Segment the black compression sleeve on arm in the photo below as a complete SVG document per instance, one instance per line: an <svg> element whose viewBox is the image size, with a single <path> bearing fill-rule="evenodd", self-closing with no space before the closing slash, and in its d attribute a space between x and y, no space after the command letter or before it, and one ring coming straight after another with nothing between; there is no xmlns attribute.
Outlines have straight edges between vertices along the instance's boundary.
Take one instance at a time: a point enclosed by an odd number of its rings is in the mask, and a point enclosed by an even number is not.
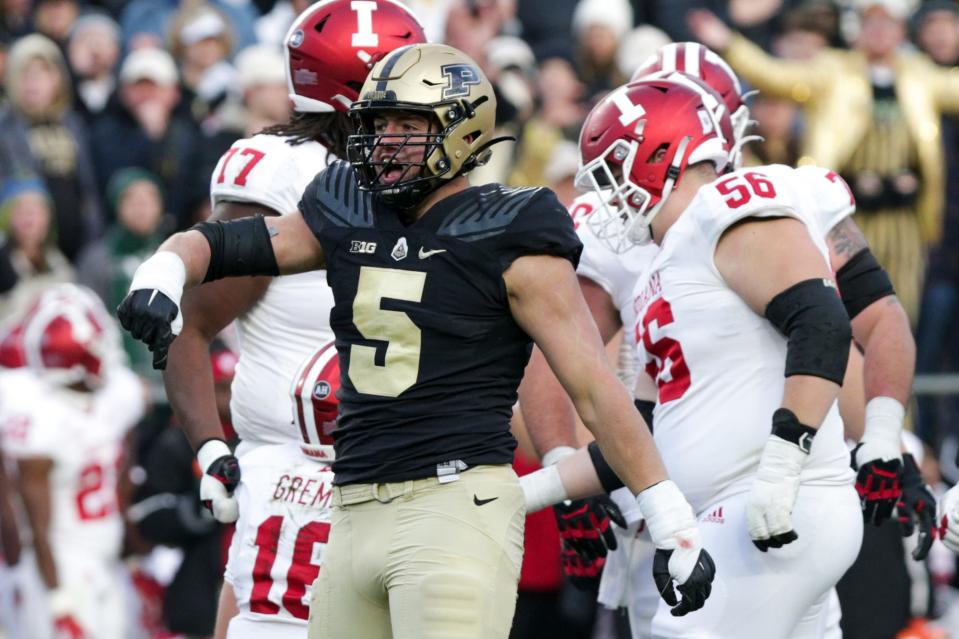
<svg viewBox="0 0 959 639"><path fill-rule="evenodd" d="M264 216L258 215L254 217L241 218L236 220L198 223L192 229L201 233L209 243L211 252L210 262L203 283L227 277L261 275L276 276L280 274Z"/></svg>
<svg viewBox="0 0 959 639"><path fill-rule="evenodd" d="M608 493L624 486L624 484L612 469L604 458L597 442L593 441L588 444L587 449L595 469L604 491Z"/></svg>
<svg viewBox="0 0 959 639"><path fill-rule="evenodd" d="M850 344L852 337L850 321L832 283L822 279L809 279L796 284L775 296L766 307L765 316L788 340L785 370L785 376L800 375L816 376L841 385L848 361Z"/></svg>
<svg viewBox="0 0 959 639"><path fill-rule="evenodd" d="M888 275L868 247L863 249L855 255L837 271L837 282L846 311L851 319L855 317L874 302L885 297L896 294L894 288Z"/></svg>

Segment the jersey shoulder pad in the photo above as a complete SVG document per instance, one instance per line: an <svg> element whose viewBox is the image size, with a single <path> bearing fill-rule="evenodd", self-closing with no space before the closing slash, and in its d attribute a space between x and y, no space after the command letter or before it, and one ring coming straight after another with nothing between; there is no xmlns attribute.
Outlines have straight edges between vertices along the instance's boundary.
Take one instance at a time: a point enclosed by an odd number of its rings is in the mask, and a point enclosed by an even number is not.
<svg viewBox="0 0 959 639"><path fill-rule="evenodd" d="M747 218L795 217L806 223L801 215L793 193L792 186L785 178L782 168L789 169L781 164L767 167L758 167L743 168L723 176L701 188L690 209L709 243L714 244L729 227Z"/></svg>
<svg viewBox="0 0 959 639"><path fill-rule="evenodd" d="M320 237L325 229L331 227L358 228L371 228L374 224L374 201L371 192L360 191L354 170L347 162L338 161L331 164L317 175L306 188L299 203L299 209L316 236Z"/></svg>
<svg viewBox="0 0 959 639"><path fill-rule="evenodd" d="M797 189L808 194L813 202L815 217L823 233L827 233L841 221L855 212L855 199L851 189L842 177L833 171L819 166L807 165L793 169L793 178L797 183Z"/></svg>
<svg viewBox="0 0 959 639"><path fill-rule="evenodd" d="M211 177L211 198L213 206L222 201L235 201L255 203L268 207L280 214L286 214L293 211L300 195L315 174L325 166L327 153L325 147L315 141L296 145L288 145L285 137L263 134L259 134L249 138L238 140L221 157Z"/></svg>
<svg viewBox="0 0 959 639"><path fill-rule="evenodd" d="M486 249L496 253L504 271L517 258L524 255L546 254L567 258L576 266L583 246L577 237L569 214L551 190L544 188L509 188L497 183L476 188L477 193L459 205L446 216L436 234L452 236L465 241L481 243Z"/></svg>

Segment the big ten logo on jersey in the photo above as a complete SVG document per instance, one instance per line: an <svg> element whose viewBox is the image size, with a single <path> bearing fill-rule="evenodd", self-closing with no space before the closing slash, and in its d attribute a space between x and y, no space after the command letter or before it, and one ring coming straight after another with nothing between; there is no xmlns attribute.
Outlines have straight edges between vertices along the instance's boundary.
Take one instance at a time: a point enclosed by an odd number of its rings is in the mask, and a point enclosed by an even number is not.
<svg viewBox="0 0 959 639"><path fill-rule="evenodd" d="M663 296L659 272L652 274L646 287L639 293L634 301L634 309L637 315L637 322L635 328L635 337L637 344L642 344L647 360L645 371L656 382L658 389L658 402L661 404L681 398L691 385L691 377L680 343L675 339L665 334L666 327L675 321L671 305Z"/></svg>
<svg viewBox="0 0 959 639"><path fill-rule="evenodd" d="M372 254L376 252L377 242L359 241L351 241L349 252L353 254Z"/></svg>
<svg viewBox="0 0 959 639"><path fill-rule="evenodd" d="M238 186L246 186L249 175L260 161L265 157L265 152L250 148L231 147L222 157L220 161L220 170L217 176L216 184L223 184L227 179L228 165L232 184ZM238 153L239 157L236 162L231 162Z"/></svg>

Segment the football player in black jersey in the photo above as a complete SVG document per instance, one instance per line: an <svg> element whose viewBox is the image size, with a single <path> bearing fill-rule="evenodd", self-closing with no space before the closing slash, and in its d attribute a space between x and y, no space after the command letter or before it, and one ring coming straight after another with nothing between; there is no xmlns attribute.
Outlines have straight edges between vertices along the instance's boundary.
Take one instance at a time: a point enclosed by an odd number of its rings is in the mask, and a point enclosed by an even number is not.
<svg viewBox="0 0 959 639"><path fill-rule="evenodd" d="M539 345L611 464L637 497L661 556L658 579L675 615L700 608L708 596L715 567L702 546L693 511L667 475L647 429L609 364L573 272L581 249L568 214L549 189L511 189L495 184L472 188L465 174L489 158L496 102L491 85L471 58L446 45L424 44L400 48L376 63L351 110L356 133L349 139L349 162L334 163L315 178L299 203L299 214L200 224L171 238L139 269L118 314L128 331L162 354L175 337L180 323L179 300L184 288L228 276L286 274L325 266L336 302L330 317L343 372L336 446L334 511L331 535L311 607L310 637L508 637L522 555L524 495L509 465L515 443L508 430L511 410L533 340ZM532 489L542 501L565 495L561 467Z"/></svg>

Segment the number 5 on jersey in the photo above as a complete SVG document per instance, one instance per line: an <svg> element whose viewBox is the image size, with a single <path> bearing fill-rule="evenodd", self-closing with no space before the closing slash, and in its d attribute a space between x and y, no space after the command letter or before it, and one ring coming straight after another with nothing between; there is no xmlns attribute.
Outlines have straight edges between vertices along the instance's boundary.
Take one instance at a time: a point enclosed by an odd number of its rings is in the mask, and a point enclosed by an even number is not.
<svg viewBox="0 0 959 639"><path fill-rule="evenodd" d="M422 299L426 276L425 272L363 266L361 270L353 305L353 322L364 339L387 342L383 366L376 363L377 347L353 344L351 348L348 375L357 391L365 394L392 397L396 397L416 383L419 371L422 333L406 312L382 309L382 303L385 298L419 303Z"/></svg>

